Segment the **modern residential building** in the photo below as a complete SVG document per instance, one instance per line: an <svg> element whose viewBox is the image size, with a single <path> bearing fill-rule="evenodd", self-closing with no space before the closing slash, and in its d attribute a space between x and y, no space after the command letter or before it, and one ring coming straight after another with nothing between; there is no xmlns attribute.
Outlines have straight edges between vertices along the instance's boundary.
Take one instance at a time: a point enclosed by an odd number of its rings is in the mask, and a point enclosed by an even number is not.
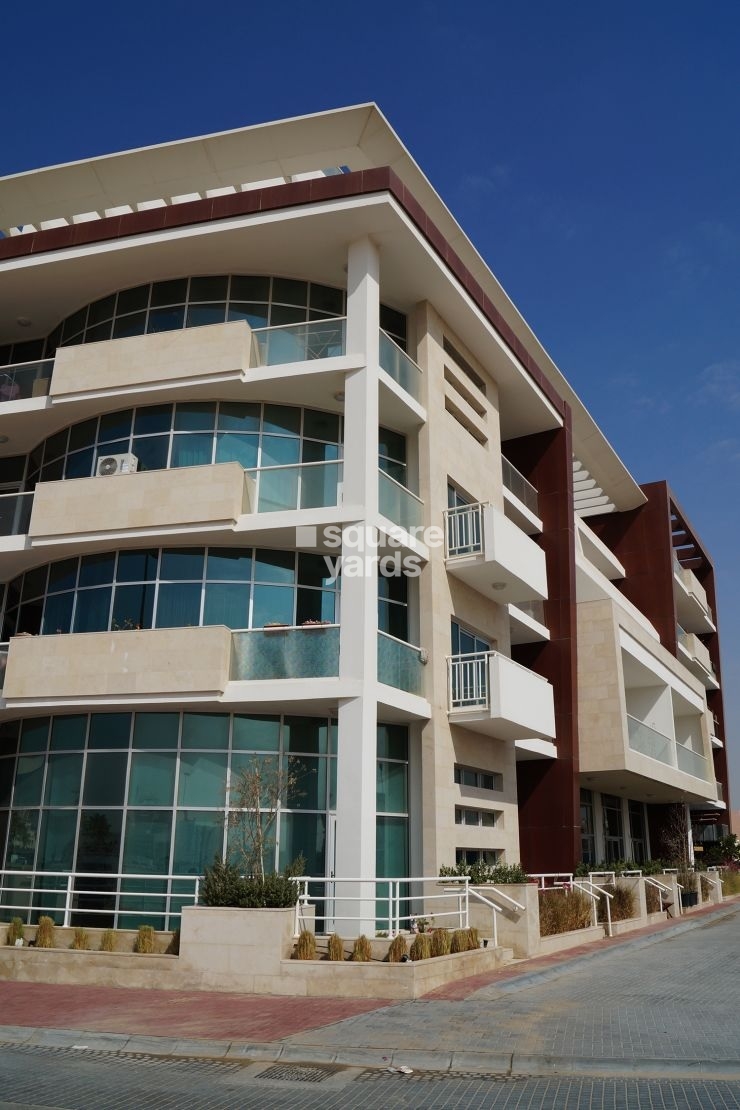
<svg viewBox="0 0 740 1110"><path fill-rule="evenodd" d="M458 861L518 862L531 871L571 871L579 859L645 858L659 842L670 803L690 807L697 833L723 823L728 798L714 581L710 559L666 486L637 484L375 105L361 106L32 171L0 180L0 568L4 673L0 709L0 900L12 904L24 872L55 872L34 881L113 922L145 905L156 923L168 922L206 864L229 848L228 813L238 772L270 757L297 769L300 782L283 801L269 861L278 867L303 854L308 875L356 877L430 875Z"/></svg>

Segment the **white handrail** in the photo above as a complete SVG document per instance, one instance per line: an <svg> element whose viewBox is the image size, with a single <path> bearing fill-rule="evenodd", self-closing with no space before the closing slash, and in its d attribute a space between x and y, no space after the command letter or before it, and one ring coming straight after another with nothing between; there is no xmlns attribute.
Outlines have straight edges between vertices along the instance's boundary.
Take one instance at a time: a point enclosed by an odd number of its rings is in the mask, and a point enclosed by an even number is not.
<svg viewBox="0 0 740 1110"><path fill-rule="evenodd" d="M485 888L485 889L498 896L520 911L524 911L526 907L499 889L495 886L488 884L482 884ZM474 888L471 884L470 890L472 894Z"/></svg>
<svg viewBox="0 0 740 1110"><path fill-rule="evenodd" d="M607 936L612 937L612 927L610 901L615 897L603 888L585 879L575 879L573 882L573 888L579 890L593 899L593 904L594 926L598 926L598 915L596 907L600 897L606 897L607 931Z"/></svg>
<svg viewBox="0 0 740 1110"><path fill-rule="evenodd" d="M497 924L497 914L502 912L501 908L497 906L492 902L480 894L475 888L469 887L468 893L481 902L490 907L492 911L492 934L494 947L498 947Z"/></svg>
<svg viewBox="0 0 740 1110"><path fill-rule="evenodd" d="M573 879L573 873L566 873L562 872L556 873L548 872L550 873L528 873L528 879L534 879L538 880L538 889L544 890L547 889L545 879L559 880L564 879L565 883L553 881L552 886L568 886L572 885Z"/></svg>

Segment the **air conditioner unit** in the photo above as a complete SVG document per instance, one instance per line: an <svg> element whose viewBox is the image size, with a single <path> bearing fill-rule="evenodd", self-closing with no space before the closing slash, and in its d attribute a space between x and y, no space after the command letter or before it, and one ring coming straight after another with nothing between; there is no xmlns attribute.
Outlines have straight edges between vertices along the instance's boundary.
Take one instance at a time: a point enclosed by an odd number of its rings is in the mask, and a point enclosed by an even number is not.
<svg viewBox="0 0 740 1110"><path fill-rule="evenodd" d="M100 455L97 460L96 473L97 476L109 476L136 472L138 467L138 459L134 454L126 453L128 454L106 455Z"/></svg>

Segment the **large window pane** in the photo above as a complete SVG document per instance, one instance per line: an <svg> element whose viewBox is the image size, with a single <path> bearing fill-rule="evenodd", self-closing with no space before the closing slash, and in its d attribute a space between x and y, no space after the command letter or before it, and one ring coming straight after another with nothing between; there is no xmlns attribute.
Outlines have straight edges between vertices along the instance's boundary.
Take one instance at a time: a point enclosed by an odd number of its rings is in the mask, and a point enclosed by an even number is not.
<svg viewBox="0 0 740 1110"><path fill-rule="evenodd" d="M409 874L408 860L408 819L401 817L378 817L376 821L376 874L380 877L403 877Z"/></svg>
<svg viewBox="0 0 740 1110"><path fill-rule="evenodd" d="M295 593L292 587L288 587L261 585L254 585L252 628L259 628L271 623L276 623L292 625L294 620L294 605Z"/></svg>
<svg viewBox="0 0 740 1110"><path fill-rule="evenodd" d="M145 812L131 810L127 813L123 860L123 870L135 874L168 874L170 850L172 814L168 812ZM150 899L142 899L142 904L147 903Z"/></svg>
<svg viewBox="0 0 740 1110"><path fill-rule="evenodd" d="M44 614L41 632L44 635L64 633L69 633L71 629L74 600L74 593L57 594L47 597L44 609Z"/></svg>
<svg viewBox="0 0 740 1110"><path fill-rule="evenodd" d="M172 443L171 466L176 468L211 464L213 453L213 435L204 433L192 433L185 435L174 435Z"/></svg>
<svg viewBox="0 0 740 1110"><path fill-rule="evenodd" d="M116 586L114 597L111 622L111 630L132 630L142 628L151 628L153 624L154 600L155 589L154 584Z"/></svg>
<svg viewBox="0 0 740 1110"><path fill-rule="evenodd" d="M114 577L115 553L106 553L81 557L80 561L79 578L79 587L97 586L111 583Z"/></svg>
<svg viewBox="0 0 740 1110"><path fill-rule="evenodd" d="M18 870L32 870L34 866L34 861L39 813L37 808L27 810L15 810L11 812L6 857L6 868Z"/></svg>
<svg viewBox="0 0 740 1110"><path fill-rule="evenodd" d="M44 755L23 756L18 759L17 764L13 802L15 807L34 806L40 804L44 769Z"/></svg>
<svg viewBox="0 0 740 1110"><path fill-rule="evenodd" d="M377 765L376 796L376 808L378 812L406 813L408 808L407 797L407 765L400 763L391 763L379 761Z"/></svg>
<svg viewBox="0 0 740 1110"><path fill-rule="evenodd" d="M23 722L20 745L21 753L41 751L46 749L48 738L50 717L42 717L27 720Z"/></svg>
<svg viewBox="0 0 740 1110"><path fill-rule="evenodd" d="M169 432L172 420L172 405L165 404L145 407L137 410L135 415L133 432L135 436L149 435Z"/></svg>
<svg viewBox="0 0 740 1110"><path fill-rule="evenodd" d="M408 748L408 729L405 725L379 724L377 728L377 754L379 758L383 758L407 761L409 757Z"/></svg>
<svg viewBox="0 0 740 1110"><path fill-rule="evenodd" d="M280 730L280 718L275 716L263 717L248 715L235 715L233 719L233 726L232 745L234 750L275 751L279 750Z"/></svg>
<svg viewBox="0 0 740 1110"><path fill-rule="evenodd" d="M288 784L286 803L287 808L299 810L326 810L327 766L327 759L301 756L283 757L283 773Z"/></svg>
<svg viewBox="0 0 740 1110"><path fill-rule="evenodd" d="M206 577L209 581L220 580L248 582L251 576L252 561L250 552L239 550L211 548L208 553Z"/></svg>
<svg viewBox="0 0 740 1110"><path fill-rule="evenodd" d="M248 627L250 593L249 586L244 584L211 583L206 585L203 619L203 625L214 625L221 624L231 628L244 628Z"/></svg>
<svg viewBox="0 0 740 1110"><path fill-rule="evenodd" d="M294 509L299 507L299 473L297 467L288 469L262 470L259 476L258 507L260 512L271 512Z"/></svg>
<svg viewBox="0 0 740 1110"><path fill-rule="evenodd" d="M78 806L80 798L83 753L50 755L48 761L44 804L48 806Z"/></svg>
<svg viewBox="0 0 740 1110"><path fill-rule="evenodd" d="M179 811L176 818L175 848L172 868L174 874L193 875L202 874L205 867L213 864L214 857L223 855L225 816L223 812Z"/></svg>
<svg viewBox="0 0 740 1110"><path fill-rule="evenodd" d="M284 718L284 746L286 751L293 753L322 754L327 753L328 733L328 720L321 718L292 716Z"/></svg>
<svg viewBox="0 0 740 1110"><path fill-rule="evenodd" d="M138 471L152 471L167 468L170 444L170 437L163 435L133 439L133 453L138 459Z"/></svg>
<svg viewBox="0 0 740 1110"><path fill-rule="evenodd" d="M84 806L122 806L124 802L126 779L127 753L90 753L87 758L83 802Z"/></svg>
<svg viewBox="0 0 740 1110"><path fill-rule="evenodd" d="M50 747L52 751L82 750L85 746L88 718L86 714L63 717L55 717L53 721Z"/></svg>
<svg viewBox="0 0 740 1110"><path fill-rule="evenodd" d="M192 713L184 713L183 718L182 747L194 749L228 749L229 717L225 714Z"/></svg>
<svg viewBox="0 0 740 1110"><path fill-rule="evenodd" d="M197 402L182 402L177 404L175 413L174 430L179 431L213 431L215 424L216 407L213 402Z"/></svg>
<svg viewBox="0 0 740 1110"><path fill-rule="evenodd" d="M128 748L130 734L131 718L130 713L100 713L91 715L90 724L89 747L94 749L115 748Z"/></svg>
<svg viewBox="0 0 740 1110"><path fill-rule="evenodd" d="M244 435L232 433L218 433L216 440L216 454L215 459L216 463L236 461L245 469L253 469L257 467L258 459L258 437L254 435Z"/></svg>
<svg viewBox="0 0 740 1110"><path fill-rule="evenodd" d="M296 438L288 438L283 436L263 435L262 440L262 448L260 464L263 467L280 466L298 464L300 456L300 441Z"/></svg>
<svg viewBox="0 0 740 1110"><path fill-rule="evenodd" d="M197 626L200 624L201 584L176 583L160 585L159 590L157 607L156 628Z"/></svg>
<svg viewBox="0 0 740 1110"><path fill-rule="evenodd" d="M82 810L76 868L80 872L118 872L122 818L122 811L110 810ZM85 886L84 880L78 885Z"/></svg>
<svg viewBox="0 0 740 1110"><path fill-rule="evenodd" d="M159 753L145 752L135 752L132 756L130 773L128 802L130 806L172 806L173 802L176 762L176 752Z"/></svg>
<svg viewBox="0 0 740 1110"><path fill-rule="evenodd" d="M176 748L178 739L180 718L178 713L137 713L135 717L133 747L141 749L164 748Z"/></svg>
<svg viewBox="0 0 740 1110"><path fill-rule="evenodd" d="M305 874L321 876L325 871L326 817L321 814L295 813L282 813L281 817L280 832L280 854L279 865L281 869L291 864L301 855L305 858Z"/></svg>
<svg viewBox="0 0 740 1110"><path fill-rule="evenodd" d="M181 757L178 796L178 805L183 806L212 807L223 807L225 804L227 753L206 753L186 752Z"/></svg>
<svg viewBox="0 0 740 1110"><path fill-rule="evenodd" d="M219 408L217 426L220 431L258 432L260 425L260 405L251 403L221 402Z"/></svg>
<svg viewBox="0 0 740 1110"><path fill-rule="evenodd" d="M156 577L159 554L157 550L151 550L121 551L118 556L117 582L142 582L153 581Z"/></svg>
<svg viewBox="0 0 740 1110"><path fill-rule="evenodd" d="M48 810L43 813L40 828L38 852L36 866L38 870L57 871L72 870L74 862L74 851L77 822L77 810Z"/></svg>
<svg viewBox="0 0 740 1110"><path fill-rule="evenodd" d="M78 633L104 631L109 629L111 599L112 591L111 587L100 588L81 591L77 595L74 620L74 631Z"/></svg>
<svg viewBox="0 0 740 1110"><path fill-rule="evenodd" d="M204 551L198 548L192 549L188 548L176 549L162 550L160 576L163 580L186 581L201 580L203 575Z"/></svg>

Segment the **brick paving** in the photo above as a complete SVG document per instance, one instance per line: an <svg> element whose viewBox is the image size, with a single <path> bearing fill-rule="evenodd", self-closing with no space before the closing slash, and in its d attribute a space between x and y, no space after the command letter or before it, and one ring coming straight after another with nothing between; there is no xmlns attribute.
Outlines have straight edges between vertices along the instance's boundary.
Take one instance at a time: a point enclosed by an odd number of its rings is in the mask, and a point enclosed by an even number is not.
<svg viewBox="0 0 740 1110"><path fill-rule="evenodd" d="M327 1025L389 1005L388 1001L321 998L304 999L194 991L190 992L42 984L0 981L0 1024L53 1029L76 1029L103 1032L148 1035L181 1039L188 1038L223 1040L272 1041Z"/></svg>

